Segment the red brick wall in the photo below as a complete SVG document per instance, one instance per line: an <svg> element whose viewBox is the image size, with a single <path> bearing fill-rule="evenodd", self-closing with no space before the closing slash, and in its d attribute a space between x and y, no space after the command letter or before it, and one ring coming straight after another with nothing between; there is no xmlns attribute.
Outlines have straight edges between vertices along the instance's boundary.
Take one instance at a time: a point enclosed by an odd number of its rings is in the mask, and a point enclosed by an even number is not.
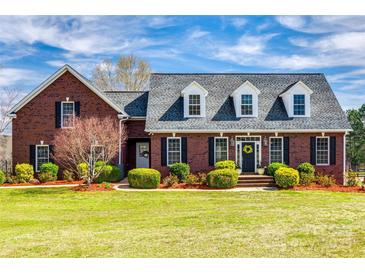
<svg viewBox="0 0 365 274"><path fill-rule="evenodd" d="M115 118L118 122L117 112L90 90L81 82L70 73L66 72L16 113L18 117L13 120L12 126L13 136L13 160L14 164L18 163L29 162L29 145L39 144L42 139L45 144L53 144L54 137L57 132L63 129L55 128L55 101L65 101L67 96L72 101L80 101L80 117L94 116L102 118L108 116Z"/></svg>
<svg viewBox="0 0 365 274"><path fill-rule="evenodd" d="M220 134L177 134L176 137L188 137L187 141L188 145L188 163L190 164L192 172L207 171L213 169L208 164L208 137L218 137ZM279 136L289 136L290 160L290 166L294 167L303 162L310 162L310 136L321 136L321 133L301 134L279 134ZM328 136L336 136L336 143L337 147L336 152L336 165L324 166L317 166L315 170L328 174L334 175L339 183L343 183L343 133L337 133L335 134L328 134ZM161 134L154 134L151 138L151 167L160 170L164 176L168 174L168 167L161 167L161 144L160 137L170 137L173 135ZM262 156L262 165L269 165L269 146L265 146L261 142ZM235 146L229 146L229 159L235 160L236 155ZM262 141L266 135L268 142L270 136L276 136L273 134L262 134L256 133L255 136L261 135ZM235 137L235 134L224 134L224 136Z"/></svg>

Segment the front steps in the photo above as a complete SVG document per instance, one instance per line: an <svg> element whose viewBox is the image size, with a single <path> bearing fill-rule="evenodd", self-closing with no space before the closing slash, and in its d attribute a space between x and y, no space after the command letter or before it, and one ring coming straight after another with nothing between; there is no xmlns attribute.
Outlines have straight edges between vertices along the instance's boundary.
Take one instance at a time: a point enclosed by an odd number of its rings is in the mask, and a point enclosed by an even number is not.
<svg viewBox="0 0 365 274"><path fill-rule="evenodd" d="M264 175L241 175L243 174L239 175L237 187L272 187L276 186L276 185L272 176Z"/></svg>

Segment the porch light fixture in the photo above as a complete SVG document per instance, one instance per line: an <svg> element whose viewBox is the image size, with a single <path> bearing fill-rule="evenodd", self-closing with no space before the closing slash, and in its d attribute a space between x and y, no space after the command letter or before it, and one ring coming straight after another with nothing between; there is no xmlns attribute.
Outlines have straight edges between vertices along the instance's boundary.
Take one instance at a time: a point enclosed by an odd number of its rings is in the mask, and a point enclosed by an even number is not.
<svg viewBox="0 0 365 274"><path fill-rule="evenodd" d="M43 145L44 143L43 139L42 141L41 139L40 144Z"/></svg>
<svg viewBox="0 0 365 274"><path fill-rule="evenodd" d="M275 137L278 137L278 132L275 132Z"/></svg>
<svg viewBox="0 0 365 274"><path fill-rule="evenodd" d="M69 97L66 97L66 101L68 102L69 101Z"/></svg>
<svg viewBox="0 0 365 274"><path fill-rule="evenodd" d="M268 146L268 140L267 136L264 136L263 141L263 146L266 146L264 147Z"/></svg>
<svg viewBox="0 0 365 274"><path fill-rule="evenodd" d="M230 140L230 145L231 147L235 146L235 141L233 137L231 137Z"/></svg>
<svg viewBox="0 0 365 274"><path fill-rule="evenodd" d="M176 135L175 131L174 133L173 131L172 136L175 137Z"/></svg>
<svg viewBox="0 0 365 274"><path fill-rule="evenodd" d="M220 132L220 137L223 137L223 132Z"/></svg>
<svg viewBox="0 0 365 274"><path fill-rule="evenodd" d="M323 138L325 136L325 132L324 132L321 133Z"/></svg>

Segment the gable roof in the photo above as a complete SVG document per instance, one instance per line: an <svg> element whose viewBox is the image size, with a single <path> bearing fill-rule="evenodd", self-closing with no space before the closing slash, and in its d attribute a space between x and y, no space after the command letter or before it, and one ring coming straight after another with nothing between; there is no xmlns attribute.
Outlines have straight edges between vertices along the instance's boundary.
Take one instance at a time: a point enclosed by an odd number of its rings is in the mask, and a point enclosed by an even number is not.
<svg viewBox="0 0 365 274"><path fill-rule="evenodd" d="M185 93L188 93L192 91L193 90L198 90L202 93L203 93L204 96L206 96L208 95L208 91L201 86L200 84L195 81L192 82L181 91L181 96L184 96Z"/></svg>
<svg viewBox="0 0 365 274"><path fill-rule="evenodd" d="M124 116L128 116L116 103L111 100L102 92L97 88L88 80L69 65L66 64L58 70L48 78L35 89L27 95L12 108L9 112L9 114L14 114L50 85L61 76L68 71L92 91L119 113L120 113Z"/></svg>
<svg viewBox="0 0 365 274"><path fill-rule="evenodd" d="M298 81L293 84L289 85L283 92L281 92L279 96L282 97L286 95L286 94L290 94L291 91L295 89L295 87L300 86L305 90L308 95L309 93L309 95L313 93L313 91L305 84L301 81Z"/></svg>
<svg viewBox="0 0 365 274"><path fill-rule="evenodd" d="M255 92L257 95L261 93L260 90L255 87L250 81L246 80L245 82L232 92L230 96L232 96L232 97L236 95L236 94L241 92L245 90L245 89L249 89Z"/></svg>
<svg viewBox="0 0 365 274"><path fill-rule="evenodd" d="M147 111L146 126L146 132L171 132L188 131L222 132L229 131L233 132L282 131L316 131L320 130L345 131L351 129L346 116L323 74L315 73L283 74L189 74L179 73L175 74L163 73L156 73L151 76L150 88ZM299 117L289 118L280 94L300 80L314 92L310 97L311 105L311 117ZM231 93L247 81L251 82L261 92L258 96L259 103L258 118L237 118L235 112ZM179 93L194 80L209 92L206 98L206 117L198 118L184 118L183 111L183 101Z"/></svg>

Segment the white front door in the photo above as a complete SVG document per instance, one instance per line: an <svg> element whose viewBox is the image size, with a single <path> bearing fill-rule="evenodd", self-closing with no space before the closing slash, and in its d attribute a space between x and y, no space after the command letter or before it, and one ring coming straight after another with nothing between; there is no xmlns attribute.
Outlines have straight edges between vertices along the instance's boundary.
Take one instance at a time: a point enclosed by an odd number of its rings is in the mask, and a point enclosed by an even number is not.
<svg viewBox="0 0 365 274"><path fill-rule="evenodd" d="M147 142L137 142L136 145L136 167L139 168L149 168L149 143Z"/></svg>

